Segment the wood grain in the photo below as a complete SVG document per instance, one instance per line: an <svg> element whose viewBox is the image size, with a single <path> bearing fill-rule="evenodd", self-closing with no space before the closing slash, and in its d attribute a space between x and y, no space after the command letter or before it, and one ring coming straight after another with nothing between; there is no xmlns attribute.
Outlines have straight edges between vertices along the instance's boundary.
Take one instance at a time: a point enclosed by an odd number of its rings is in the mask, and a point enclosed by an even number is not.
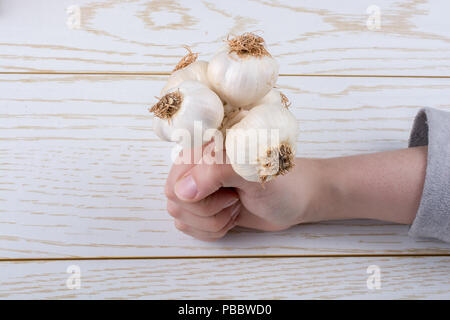
<svg viewBox="0 0 450 320"><path fill-rule="evenodd" d="M238 229L220 242L209 244L194 240L177 232L165 210L163 187L170 167L171 144L160 141L151 130L151 116L145 108L155 100L166 76L73 75L0 75L0 221L0 258L86 257L111 256L184 256L290 254L298 255L337 254L450 253L450 245L439 242L412 239L407 236L408 227L369 221L348 221L299 226L283 232L267 233ZM335 78L281 77L279 86L293 102L292 111L298 119L301 131L298 143L299 155L323 157L400 148L405 147L413 117L419 108L426 105L449 110L450 79Z"/></svg>
<svg viewBox="0 0 450 320"><path fill-rule="evenodd" d="M449 258L428 256L450 254L450 245L425 239L412 239L407 236L408 227L373 221L341 221L299 226L283 232L265 233L237 228L218 243L203 243L183 235L174 228L165 208L163 188L170 164L172 145L161 141L154 135L147 107L153 103L169 72L184 53L183 45L190 45L204 59L210 59L228 35L254 30L264 36L274 57L279 61L281 74L278 85L290 98L301 129L298 145L298 155L308 157L327 157L405 148L413 117L424 105L450 111L450 47L448 10L450 3L437 0L320 1L256 0L242 1L178 0L76 0L2 0L0 4L0 260L21 259L78 258L83 260L45 261L0 261L0 298L85 299L162 298L233 299L359 299L449 299ZM71 265L81 266L82 286L80 290L68 290L66 268ZM366 286L368 265L381 266L381 290L369 290ZM375 4L380 11L380 29L370 30L366 25L369 15L366 10ZM222 256L259 256L284 255L313 256L292 258L218 258ZM428 255L417 257L365 257L361 255L412 255ZM89 260L103 257L115 257L121 260ZM145 257L140 261L129 257Z"/></svg>
<svg viewBox="0 0 450 320"><path fill-rule="evenodd" d="M338 2L334 1L308 1L294 2L286 0L274 1L259 0L249 1L234 0L226 1L208 1L172 0L168 1L72 0L49 1L3 0L0 6L0 72L57 72L96 73L100 72L155 73L170 71L184 52L182 45L188 44L204 58L209 59L222 44L228 34L239 34L246 31L260 32L266 39L284 74L378 75L421 76L450 76L450 39L448 35L450 24L447 13L450 8L448 2L438 0L376 1L369 0ZM366 10L373 5L379 6L380 14L380 29L371 30L365 25L370 16ZM74 9L67 14L66 9L76 5L80 14L79 25L74 22Z"/></svg>
<svg viewBox="0 0 450 320"><path fill-rule="evenodd" d="M0 262L0 299L107 299L310 299L448 299L450 291L450 257L420 258L389 258L350 258L222 259L139 260L103 261ZM80 268L80 289L70 289L65 285L70 275L66 271L68 267L74 265ZM379 267L381 289L368 289L367 280L373 273L367 274L367 268L374 265Z"/></svg>

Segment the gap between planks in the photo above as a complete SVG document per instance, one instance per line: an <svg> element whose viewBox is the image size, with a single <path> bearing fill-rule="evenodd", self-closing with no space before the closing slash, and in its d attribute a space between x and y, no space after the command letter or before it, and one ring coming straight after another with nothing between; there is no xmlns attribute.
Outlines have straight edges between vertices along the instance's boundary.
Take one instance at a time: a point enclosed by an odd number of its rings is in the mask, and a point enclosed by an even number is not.
<svg viewBox="0 0 450 320"><path fill-rule="evenodd" d="M153 76L168 76L172 73L168 72L53 72L50 71L46 72L0 72L0 75L106 75L129 76L140 76L144 75ZM440 75L442 76L414 75L362 75L356 74L352 75L332 74L279 74L280 77L326 77L349 78L414 78L437 79L450 79L450 76Z"/></svg>
<svg viewBox="0 0 450 320"><path fill-rule="evenodd" d="M409 254L407 253L403 254L399 253L400 254L345 254L301 255L225 255L203 256L129 256L107 257L61 257L39 258L0 258L0 262L25 262L48 261L87 261L110 260L165 260L188 259L194 260L195 259L245 259L278 258L352 258L395 257L399 258L406 257L450 257L450 253L413 253Z"/></svg>

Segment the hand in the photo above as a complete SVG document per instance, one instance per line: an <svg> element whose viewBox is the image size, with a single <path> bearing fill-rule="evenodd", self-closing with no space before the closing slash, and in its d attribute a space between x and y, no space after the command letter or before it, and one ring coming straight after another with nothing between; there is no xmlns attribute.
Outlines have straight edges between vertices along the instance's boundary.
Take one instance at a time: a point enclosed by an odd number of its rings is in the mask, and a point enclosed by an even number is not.
<svg viewBox="0 0 450 320"><path fill-rule="evenodd" d="M316 179L319 175L313 160L303 159L296 159L296 166L287 175L279 177L262 185L259 183L246 181L234 172L230 164L207 164L203 162L196 164L173 164L166 183L165 193L168 199L167 210L171 216L175 218L175 224L178 229L185 233L201 240L210 241L216 240L222 237L236 225L260 230L271 231L283 230L300 223L316 220L308 214L313 212L311 205L319 187ZM183 151L191 154L183 154L183 158L193 160L193 151Z"/></svg>
<svg viewBox="0 0 450 320"><path fill-rule="evenodd" d="M354 156L325 159L313 159L297 158L293 169L287 175L278 177L262 185L258 183L246 181L235 173L229 164L205 164L212 161L206 158L198 164L177 164L172 167L166 184L167 210L175 219L175 225L182 231L196 238L208 241L219 239L236 225L260 230L271 231L283 230L300 223L345 219L374 219L405 224L409 224L413 222L420 203L424 183L427 160L427 147L416 147L406 149Z"/></svg>

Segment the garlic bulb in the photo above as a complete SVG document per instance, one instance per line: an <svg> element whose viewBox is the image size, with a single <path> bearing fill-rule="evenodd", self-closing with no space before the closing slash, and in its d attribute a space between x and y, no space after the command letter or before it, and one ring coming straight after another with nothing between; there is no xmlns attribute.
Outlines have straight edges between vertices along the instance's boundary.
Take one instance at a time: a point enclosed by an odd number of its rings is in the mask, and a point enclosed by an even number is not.
<svg viewBox="0 0 450 320"><path fill-rule="evenodd" d="M297 121L289 110L279 104L265 104L253 107L243 119L227 131L226 143L226 151L234 171L248 181L258 181L262 183L268 181L277 176L286 174L294 165L294 161L296 149L296 139L298 134Z"/></svg>
<svg viewBox="0 0 450 320"><path fill-rule="evenodd" d="M174 141L179 143L185 148L191 148L195 147L192 142L196 135L201 134L201 142L205 142L205 131L209 129L216 129L220 126L224 116L223 105L219 97L205 85L199 82L187 80L176 87L171 89L149 110L155 114L153 125L155 133L162 139L168 141Z"/></svg>
<svg viewBox="0 0 450 320"><path fill-rule="evenodd" d="M210 87L209 81L207 76L208 62L204 61L197 61L198 53L193 53L189 47L185 47L188 51L187 55L183 57L174 69L172 73L169 77L168 81L164 87L161 91L161 95L165 94L172 88L176 87L184 81L191 80L198 81Z"/></svg>
<svg viewBox="0 0 450 320"><path fill-rule="evenodd" d="M178 142L178 148L197 148L214 138L214 154L219 154L225 150L235 172L247 180L264 183L279 175L285 175L294 165L294 159L296 150L297 122L288 109L289 103L285 95L274 87L278 77L279 66L268 51L263 38L251 33L245 33L240 36L227 40L227 45L216 53L210 62L197 61L198 55L186 47L188 54L182 58L173 71L161 92L162 98L149 110L154 113L153 124L155 133L163 140Z"/></svg>
<svg viewBox="0 0 450 320"><path fill-rule="evenodd" d="M265 95L262 99L258 101L255 105L268 104L280 104L287 108L291 105L288 98L280 91L274 88L274 89L270 90L268 94Z"/></svg>
<svg viewBox="0 0 450 320"><path fill-rule="evenodd" d="M267 51L263 38L250 33L244 33L243 35L227 41L228 45L217 53L215 55L209 63L207 72L208 78L215 92L224 100L236 107L242 107L253 104L265 96L274 86L278 77L278 64Z"/></svg>

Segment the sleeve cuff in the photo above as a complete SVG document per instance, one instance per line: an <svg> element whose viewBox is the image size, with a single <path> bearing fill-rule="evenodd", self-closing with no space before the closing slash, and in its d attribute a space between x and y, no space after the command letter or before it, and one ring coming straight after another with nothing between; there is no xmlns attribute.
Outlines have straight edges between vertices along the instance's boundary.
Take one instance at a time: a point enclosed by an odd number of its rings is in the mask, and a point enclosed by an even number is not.
<svg viewBox="0 0 450 320"><path fill-rule="evenodd" d="M450 113L443 111L430 108L423 108L416 116L410 136L409 147L423 146L428 145L427 162L426 174L422 196L418 211L408 234L413 237L435 238L446 242L450 242Z"/></svg>

